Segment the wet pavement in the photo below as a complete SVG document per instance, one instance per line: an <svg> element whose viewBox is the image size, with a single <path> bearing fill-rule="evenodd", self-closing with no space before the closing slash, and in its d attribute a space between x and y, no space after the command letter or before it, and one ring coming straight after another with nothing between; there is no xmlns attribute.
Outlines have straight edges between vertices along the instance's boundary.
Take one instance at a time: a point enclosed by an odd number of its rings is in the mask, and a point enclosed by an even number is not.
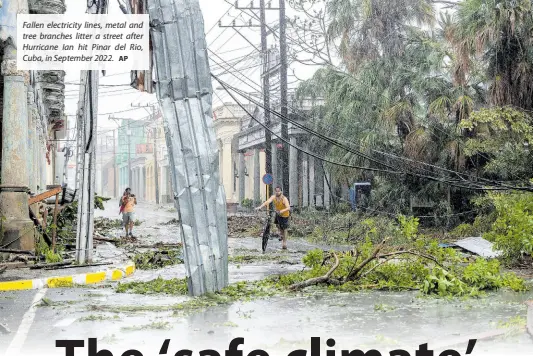
<svg viewBox="0 0 533 356"><path fill-rule="evenodd" d="M500 292L481 299L457 300L441 300L418 297L416 292L387 293L383 292L339 293L316 292L233 303L190 312L184 315L172 312L176 304L189 300L187 296L152 296L114 293L114 284L105 284L97 287L0 293L0 324L4 324L10 332L4 333L0 330L0 356L7 350L21 354L64 355L64 349L55 349L55 340L98 338L98 349L107 348L117 356L129 349L137 349L145 355L158 355L164 340L171 339L168 354L172 355L181 349L193 349L195 356L202 349L216 349L223 355L231 339L244 336L244 354L258 348L266 351L271 355L287 355L294 349L309 349L310 337L321 337L323 350L331 349L325 345L326 338L335 338L338 356L341 349L380 350L384 356L389 349L404 349L414 355L419 343L447 345L476 334L499 331L507 333L492 340L479 340L472 355L533 355L533 339L524 332L526 312L525 300L533 299L533 292L523 293ZM230 253L230 281L257 280L269 275L289 272L303 268L299 261L305 252L317 246L301 241L290 240L289 251L281 251L279 241L271 241L266 259L248 259L243 257L261 255L259 238L229 239ZM178 243L179 231L177 225L161 225L178 216L175 212L139 205L137 218L146 221L136 231L144 244L161 241ZM129 280L150 280L159 276L163 278L184 278L184 266L178 265L154 271L137 271ZM461 355L465 354L467 343L463 342L455 348ZM76 355L86 354L86 349L77 351Z"/></svg>

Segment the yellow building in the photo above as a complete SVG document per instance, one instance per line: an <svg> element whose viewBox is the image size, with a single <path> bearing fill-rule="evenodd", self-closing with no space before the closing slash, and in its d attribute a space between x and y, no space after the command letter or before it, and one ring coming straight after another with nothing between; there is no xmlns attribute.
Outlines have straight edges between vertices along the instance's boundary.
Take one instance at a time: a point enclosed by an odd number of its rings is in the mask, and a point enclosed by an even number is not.
<svg viewBox="0 0 533 356"><path fill-rule="evenodd" d="M246 173L244 178L247 189L244 197L239 197L239 180L242 179L239 175L239 155L237 152L235 139L237 135L241 130L243 119L248 115L238 104L226 103L214 109L214 126L219 152L219 169L221 182L224 186L227 203L241 203L244 198L253 199L254 179L253 174ZM244 172L254 172L254 161L253 150L250 155L245 155L244 158L246 168ZM262 166L262 170L264 173L264 152L260 159ZM246 105L247 110L252 110L254 105Z"/></svg>

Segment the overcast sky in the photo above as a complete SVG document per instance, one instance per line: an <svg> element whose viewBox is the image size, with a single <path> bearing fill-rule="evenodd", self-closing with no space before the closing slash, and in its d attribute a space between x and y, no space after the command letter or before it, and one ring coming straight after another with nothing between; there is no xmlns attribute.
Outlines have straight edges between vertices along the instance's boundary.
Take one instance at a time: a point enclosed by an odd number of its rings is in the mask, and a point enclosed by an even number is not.
<svg viewBox="0 0 533 356"><path fill-rule="evenodd" d="M245 29L239 29L245 39L231 28L219 28L218 21L222 16L222 25L229 25L234 18L239 22L244 20L248 21L252 17L235 8L224 0L199 0L203 14L207 36L208 47L226 61L246 57L239 65L243 74L238 74L241 80L228 73L221 78L230 84L249 92L260 82L259 73L259 56L248 56L253 52L253 47L248 41L260 48L260 35L259 28ZM108 119L108 113L112 113L117 118L126 118L139 119L147 116L147 111L143 109L131 110L132 104L139 105L157 102L155 95L141 93L131 88L125 87L100 87L98 109L100 115L98 125L100 129L116 128L116 123ZM70 115L75 115L77 109L79 84L66 84L65 112ZM130 80L130 72L107 72L105 77L101 76L100 84L127 84ZM86 12L85 1L75 0L66 0L67 14L82 14ZM221 74L228 66L216 56L211 56L211 69L214 74ZM300 65L292 68L297 76L304 79L310 77L316 68ZM217 89L218 85L213 84L215 94L213 98L215 107L231 100L227 94ZM80 83L80 73L75 71L69 71L66 75L66 83ZM267 11L267 23L276 23L279 16L278 11ZM117 1L110 1L109 14L122 14ZM296 84L296 79L289 70L289 83ZM275 37L269 35L269 45L276 45ZM243 84L243 76L249 77L248 85ZM286 15L291 16L295 13L288 7ZM250 0L241 1L242 6L249 5ZM277 1L273 0L273 7L277 7ZM260 1L255 0L256 7ZM231 5L236 2L231 0Z"/></svg>

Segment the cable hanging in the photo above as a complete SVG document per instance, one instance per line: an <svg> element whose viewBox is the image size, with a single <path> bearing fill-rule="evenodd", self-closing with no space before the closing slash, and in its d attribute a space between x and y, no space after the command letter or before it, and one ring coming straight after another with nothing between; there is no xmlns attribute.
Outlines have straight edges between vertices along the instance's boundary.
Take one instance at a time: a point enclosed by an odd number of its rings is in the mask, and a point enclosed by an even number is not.
<svg viewBox="0 0 533 356"><path fill-rule="evenodd" d="M211 76L221 84L221 85L245 112L254 120L275 136L279 138L290 146L298 150L323 161L335 165L342 166L348 168L358 169L372 171L376 171L385 173L404 174L431 180L460 188L473 190L484 191L525 190L532 191L533 189L526 187L491 187L472 185L465 185L465 183L475 184L475 182L467 181L446 180L446 179L405 171L396 171L393 166L393 170L388 170L350 165L331 161L321 157L319 157L288 142L268 128L248 111L235 97L228 89L229 86L214 75ZM281 117L282 116L278 113L269 109L264 109L273 113L277 116ZM312 132L310 133L322 139L321 134ZM247 99L259 106L262 106L249 97ZM295 122L284 117L293 124ZM328 138L326 139L331 140L338 144L335 140ZM239 93L242 97L247 97L241 93ZM302 129L308 129L304 125ZM379 164L383 164L383 162L378 161ZM234 91L239 92L236 88ZM349 147L348 151L352 151Z"/></svg>

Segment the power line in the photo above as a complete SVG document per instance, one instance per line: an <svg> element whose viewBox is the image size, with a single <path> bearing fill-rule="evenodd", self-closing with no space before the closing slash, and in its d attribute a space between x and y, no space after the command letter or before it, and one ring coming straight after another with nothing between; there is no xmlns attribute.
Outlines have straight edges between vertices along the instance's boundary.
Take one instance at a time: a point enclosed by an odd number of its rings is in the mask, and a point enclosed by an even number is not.
<svg viewBox="0 0 533 356"><path fill-rule="evenodd" d="M128 109L117 111L105 113L100 113L97 115L111 115L121 113L128 112L141 109L142 108L131 108L129 109ZM76 117L78 116L75 114L67 114L67 116Z"/></svg>
<svg viewBox="0 0 533 356"><path fill-rule="evenodd" d="M511 189L516 190L521 190L530 191L533 189L526 187L522 187L510 186L502 184L502 182L499 182L469 175L464 173L448 170L444 168L432 165L434 168L448 171L453 173L459 176L465 176L471 178L482 180L489 183ZM251 83L259 87L259 85L253 81L250 80L244 81L232 73L236 78L251 88L255 90L255 88L249 84ZM250 101L261 107L266 110L269 110L253 99L247 98L247 95L239 94L246 98ZM303 129L309 131L310 129L304 126L297 122L291 121L294 125L299 126ZM358 155L363 154L360 152L353 152L353 149L347 149L346 147L342 147L348 151ZM430 165L424 162L416 161L412 160L421 164ZM279 113L273 113L278 117L282 118ZM239 89L233 88L235 91L239 92ZM297 114L299 116L305 118L304 116ZM338 141L335 141L337 146L338 146ZM222 61L224 61L223 59L218 56ZM314 132L315 136L318 133ZM368 158L369 156L364 155Z"/></svg>
<svg viewBox="0 0 533 356"><path fill-rule="evenodd" d="M490 184L499 186L513 190L533 191L533 189L529 187L520 187L507 185L500 181L491 180L480 177L470 175L470 174L458 172L421 161L385 153L375 150L375 151L386 155L393 156L400 159L427 166L449 173L452 173L462 178L465 177L480 180ZM293 125L306 131L343 149L354 154L370 159L372 159L368 156L359 151L341 144L338 140L334 140L315 131L307 127L296 121L287 118ZM274 111L274 114L281 118L281 114ZM306 117L295 113L298 116L304 118ZM244 98L248 95L244 93L245 95L241 94ZM235 91L239 92L239 89L234 88ZM261 104L257 102L254 103L260 106ZM468 180L463 178L463 182ZM250 99L248 100L252 101L254 100Z"/></svg>
<svg viewBox="0 0 533 356"><path fill-rule="evenodd" d="M344 163L334 162L322 157L320 157L297 146L292 144L288 140L284 140L282 137L271 130L259 120L242 105L239 100L236 99L232 93L228 91L228 90L223 83L219 81L219 82L224 88L241 109L255 121L268 131L273 135L277 137L282 141L286 143L290 146L296 149L313 157L328 163L344 167L365 170L376 171L384 173L401 174L403 172L393 171L389 171L381 169L366 167L357 166L345 164ZM233 113L230 108L226 106L229 111Z"/></svg>
<svg viewBox="0 0 533 356"><path fill-rule="evenodd" d="M412 172L385 171L385 173L402 173L418 177L432 180L460 188L483 191L492 190L532 190L525 187L505 187L492 188L473 186L466 186L459 183L475 183L470 181L459 181L447 180L440 178ZM236 99L234 95L229 92L225 84L219 79L215 77L215 78L244 111L253 119L266 129L268 129L263 124L249 113L247 109L243 107L241 103ZM337 162L328 161L324 159L325 162L350 168L377 171L384 171L384 170L373 168L361 167L357 166L340 164ZM291 146L305 153L307 153L321 160L321 158L295 146L286 140L282 140ZM280 114L274 111L270 111L279 117ZM289 119L287 120L294 124L299 124ZM271 133L278 137L278 135L271 131ZM322 138L320 134L314 135ZM256 101L255 105L261 106ZM239 94L244 97L246 96L240 93ZM238 92L239 91L233 88L233 90ZM248 100L253 101L249 97ZM383 161L378 163L383 164ZM307 129L304 126L303 129Z"/></svg>
<svg viewBox="0 0 533 356"><path fill-rule="evenodd" d="M314 136L326 141L339 147L349 152L367 159L369 159L379 164L384 165L390 168L395 169L376 159L374 159L361 152L345 146L339 142L310 129L296 121L287 118L287 120L295 126L300 128ZM456 186L463 186L453 182L457 181L439 179L435 177L420 174L416 173L408 172L407 173L418 177L430 179ZM233 90L237 92L242 96L253 102L257 105L261 107L261 104L248 97L237 89L233 87ZM275 114L276 116L281 117L279 113L270 109L262 107L265 109ZM531 190L527 188L516 187L510 187L510 189L525 190ZM488 190L504 190L506 189L501 189L475 188L471 189ZM474 182L468 181L458 181L461 183L472 183ZM455 173L460 174L459 171Z"/></svg>

